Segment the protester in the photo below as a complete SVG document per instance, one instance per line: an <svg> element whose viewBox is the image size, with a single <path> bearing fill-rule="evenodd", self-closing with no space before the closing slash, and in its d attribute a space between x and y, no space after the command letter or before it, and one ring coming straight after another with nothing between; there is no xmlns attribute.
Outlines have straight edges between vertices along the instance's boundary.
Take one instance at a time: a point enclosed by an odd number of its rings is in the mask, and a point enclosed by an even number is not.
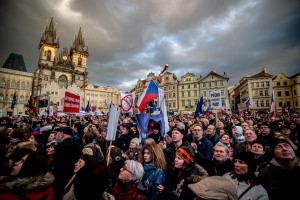
<svg viewBox="0 0 300 200"><path fill-rule="evenodd" d="M124 153L124 157L127 159L131 160L135 160L137 161L139 157L140 149L140 143L138 138L135 138L131 139L129 146L129 149Z"/></svg>

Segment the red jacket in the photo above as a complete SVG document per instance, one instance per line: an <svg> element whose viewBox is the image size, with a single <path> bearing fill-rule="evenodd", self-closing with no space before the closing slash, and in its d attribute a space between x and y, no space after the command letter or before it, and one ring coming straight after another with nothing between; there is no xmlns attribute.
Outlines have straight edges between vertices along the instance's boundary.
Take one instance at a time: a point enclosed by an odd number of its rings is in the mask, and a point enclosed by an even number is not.
<svg viewBox="0 0 300 200"><path fill-rule="evenodd" d="M133 182L122 183L121 181L118 181L116 185L113 188L112 194L115 198L117 200L147 200L146 196L138 191L137 187L137 183Z"/></svg>

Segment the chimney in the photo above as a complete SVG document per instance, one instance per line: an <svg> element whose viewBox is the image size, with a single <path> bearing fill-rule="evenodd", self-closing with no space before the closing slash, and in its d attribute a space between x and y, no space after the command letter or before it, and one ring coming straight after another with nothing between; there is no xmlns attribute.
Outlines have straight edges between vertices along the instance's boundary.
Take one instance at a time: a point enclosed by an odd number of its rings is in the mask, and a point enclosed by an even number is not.
<svg viewBox="0 0 300 200"><path fill-rule="evenodd" d="M267 70L265 66L262 70L263 73L267 73Z"/></svg>

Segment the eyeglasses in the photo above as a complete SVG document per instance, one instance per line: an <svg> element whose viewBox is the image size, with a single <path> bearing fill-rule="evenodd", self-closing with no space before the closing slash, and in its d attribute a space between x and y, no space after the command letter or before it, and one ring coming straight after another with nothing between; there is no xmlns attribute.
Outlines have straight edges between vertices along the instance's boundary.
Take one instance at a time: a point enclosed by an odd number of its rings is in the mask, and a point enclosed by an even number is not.
<svg viewBox="0 0 300 200"><path fill-rule="evenodd" d="M136 176L128 169L127 168L125 164L121 169L122 169L122 172L124 170L128 172L133 176Z"/></svg>
<svg viewBox="0 0 300 200"><path fill-rule="evenodd" d="M203 131L200 129L192 129L195 131Z"/></svg>

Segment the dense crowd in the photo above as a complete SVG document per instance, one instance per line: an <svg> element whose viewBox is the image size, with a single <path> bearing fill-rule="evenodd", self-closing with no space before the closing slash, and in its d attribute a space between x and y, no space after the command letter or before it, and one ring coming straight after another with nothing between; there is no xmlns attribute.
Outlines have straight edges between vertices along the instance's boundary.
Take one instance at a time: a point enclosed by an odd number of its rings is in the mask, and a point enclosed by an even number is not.
<svg viewBox="0 0 300 200"><path fill-rule="evenodd" d="M300 146L300 113L295 113L284 115L253 114L248 112L237 114L227 114L221 113L198 117L191 115L168 115L168 121L170 129L165 135L161 135L161 125L157 123L151 125L147 139L141 142L138 128L135 117L127 114L120 116L115 141L106 141L108 122L108 116L86 116L78 117L74 116L50 117L2 117L0 125L0 199L10 199L77 200L86 199L90 200L111 199L121 200L196 199L239 199L243 200L270 199L297 199L300 176L299 150Z"/></svg>

